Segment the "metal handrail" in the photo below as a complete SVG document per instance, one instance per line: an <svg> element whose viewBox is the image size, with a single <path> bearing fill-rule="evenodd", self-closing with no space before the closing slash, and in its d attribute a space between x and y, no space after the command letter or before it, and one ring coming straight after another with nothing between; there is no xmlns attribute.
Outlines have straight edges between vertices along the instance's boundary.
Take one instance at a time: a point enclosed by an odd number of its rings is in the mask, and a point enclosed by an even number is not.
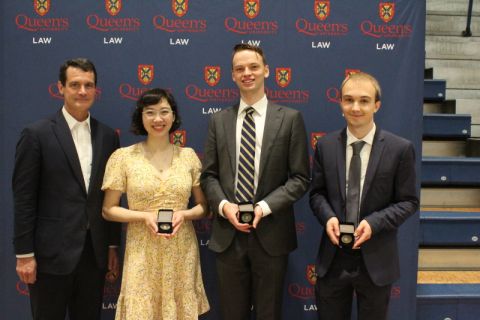
<svg viewBox="0 0 480 320"><path fill-rule="evenodd" d="M471 22L472 12L473 0L469 0L468 10L467 17L467 21L466 28L463 32L462 30L462 36L467 37L473 36L470 28Z"/></svg>

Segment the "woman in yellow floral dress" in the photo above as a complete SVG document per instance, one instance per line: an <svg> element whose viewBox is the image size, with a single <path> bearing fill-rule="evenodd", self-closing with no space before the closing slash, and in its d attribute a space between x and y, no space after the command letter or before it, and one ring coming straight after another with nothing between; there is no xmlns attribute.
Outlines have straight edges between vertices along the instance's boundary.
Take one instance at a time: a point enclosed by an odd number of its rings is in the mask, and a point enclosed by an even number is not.
<svg viewBox="0 0 480 320"><path fill-rule="evenodd" d="M152 89L147 91L139 98L132 120L132 130L135 134L148 136L145 141L120 149L113 153L108 162L102 188L105 192L103 215L107 220L128 223L121 292L118 300L115 320L151 320L155 319L178 320L198 319L199 315L208 311L209 307L203 284L200 263L198 243L191 220L200 219L207 214L206 201L199 184L201 164L195 152L190 148L181 148L170 143L168 134L179 127L180 121L175 101L172 95L163 89ZM157 233L157 212L160 208L173 210L173 231L170 236ZM128 209L119 206L122 193L127 193ZM196 205L188 210L187 206L192 194Z"/></svg>

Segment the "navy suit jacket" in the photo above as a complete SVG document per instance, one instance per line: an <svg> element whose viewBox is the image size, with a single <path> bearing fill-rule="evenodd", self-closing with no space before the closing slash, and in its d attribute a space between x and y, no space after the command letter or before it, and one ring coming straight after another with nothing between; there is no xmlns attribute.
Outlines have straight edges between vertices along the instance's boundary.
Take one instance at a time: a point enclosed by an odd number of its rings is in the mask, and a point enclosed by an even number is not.
<svg viewBox="0 0 480 320"><path fill-rule="evenodd" d="M105 221L102 217L103 191L101 189L106 162L113 151L119 147L118 137L112 129L91 118L92 158L92 166L89 190L86 190L78 156L70 130L61 110L49 119L41 120L26 127L22 132L16 148L15 167L12 180L14 200L14 245L16 254L35 253L38 271L53 274L68 274L72 272L80 259L87 234L87 225L90 230L94 250L99 269L107 269L108 245L120 245L120 224Z"/></svg>
<svg viewBox="0 0 480 320"><path fill-rule="evenodd" d="M400 277L397 238L397 231L399 226L409 217L416 212L419 202L417 193L414 149L411 142L377 127L372 147L363 187L360 208L360 220L366 219L372 229L372 237L362 245L361 250L366 268L371 278L375 284L381 286L392 283ZM329 134L320 139L317 144L314 157L310 203L311 209L324 228L329 218L336 217L341 221L345 221L346 207L346 129ZM324 230L317 257L316 270L319 277L323 277L328 270L338 247L332 244Z"/></svg>
<svg viewBox="0 0 480 320"><path fill-rule="evenodd" d="M309 170L306 132L302 116L299 111L268 102L261 154L258 184L254 199L254 203L265 200L273 213L261 219L256 230L258 238L262 246L270 255L275 256L286 254L295 249L297 244L293 204L307 192L309 181ZM204 155L204 169L201 176L201 184L214 214L211 238L209 242L209 248L216 252L222 252L228 248L234 238L236 230L228 220L218 214L218 206L223 199L235 203L236 145L236 124L239 104L213 115L210 121Z"/></svg>

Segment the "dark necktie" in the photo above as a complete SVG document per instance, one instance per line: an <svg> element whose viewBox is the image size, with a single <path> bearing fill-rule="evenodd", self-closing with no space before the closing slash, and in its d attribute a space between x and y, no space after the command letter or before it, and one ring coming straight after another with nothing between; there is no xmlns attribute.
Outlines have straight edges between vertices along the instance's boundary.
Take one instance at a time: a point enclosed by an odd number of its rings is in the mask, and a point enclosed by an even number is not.
<svg viewBox="0 0 480 320"><path fill-rule="evenodd" d="M246 202L252 202L254 194L254 177L255 167L254 163L255 155L255 144L256 140L255 129L255 124L253 120L253 116L254 108L249 107L245 110L246 114L243 123L241 134L240 150L238 166L238 179L236 191L236 199L239 203Z"/></svg>
<svg viewBox="0 0 480 320"><path fill-rule="evenodd" d="M363 147L365 143L364 141L357 141L351 144L353 151L352 158L351 158L348 176L348 188L347 195L346 214L346 218L347 222L354 223L356 227L359 222L359 215L360 193L361 166L360 152Z"/></svg>

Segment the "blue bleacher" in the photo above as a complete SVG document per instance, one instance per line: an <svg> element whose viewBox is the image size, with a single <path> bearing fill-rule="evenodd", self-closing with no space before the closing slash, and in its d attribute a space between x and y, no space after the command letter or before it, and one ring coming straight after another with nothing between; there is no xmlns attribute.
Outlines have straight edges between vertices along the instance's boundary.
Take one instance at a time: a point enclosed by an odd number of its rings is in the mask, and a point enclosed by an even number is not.
<svg viewBox="0 0 480 320"><path fill-rule="evenodd" d="M425 114L423 117L423 137L444 138L466 138L470 137L471 131L471 114Z"/></svg>
<svg viewBox="0 0 480 320"><path fill-rule="evenodd" d="M478 157L465 158L457 157L423 157L422 159L421 180L422 186L480 186L480 158Z"/></svg>
<svg viewBox="0 0 480 320"><path fill-rule="evenodd" d="M417 320L447 319L456 320L480 320L480 284L419 284L417 287Z"/></svg>
<svg viewBox="0 0 480 320"><path fill-rule="evenodd" d="M424 82L424 100L427 101L441 101L445 100L446 90L446 82L445 80L441 80L435 79L436 80L429 79L425 79Z"/></svg>
<svg viewBox="0 0 480 320"><path fill-rule="evenodd" d="M480 246L480 212L434 211L422 211L420 214L420 228L419 241L421 246Z"/></svg>

